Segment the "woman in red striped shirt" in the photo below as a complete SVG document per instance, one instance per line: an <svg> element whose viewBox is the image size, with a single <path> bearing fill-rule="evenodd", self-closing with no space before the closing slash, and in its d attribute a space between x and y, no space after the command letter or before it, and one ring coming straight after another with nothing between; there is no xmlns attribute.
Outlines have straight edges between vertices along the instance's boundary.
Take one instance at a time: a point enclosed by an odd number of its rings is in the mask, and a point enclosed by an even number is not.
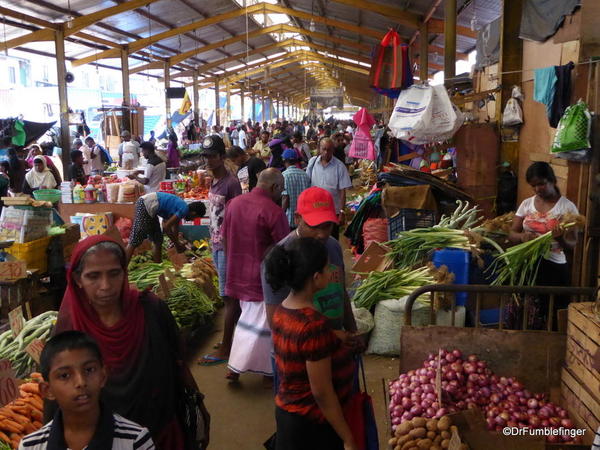
<svg viewBox="0 0 600 450"><path fill-rule="evenodd" d="M292 287L290 294L277 309L273 318L272 334L277 368L280 379L279 388L276 397L276 450L354 450L358 448L343 414L343 407L353 391L354 363L350 347L346 346L330 326L326 317L315 309L313 301L314 294L327 286L329 279L327 250L323 243L311 238L298 238L283 246L274 247L266 258L266 279L276 291L285 285Z"/></svg>

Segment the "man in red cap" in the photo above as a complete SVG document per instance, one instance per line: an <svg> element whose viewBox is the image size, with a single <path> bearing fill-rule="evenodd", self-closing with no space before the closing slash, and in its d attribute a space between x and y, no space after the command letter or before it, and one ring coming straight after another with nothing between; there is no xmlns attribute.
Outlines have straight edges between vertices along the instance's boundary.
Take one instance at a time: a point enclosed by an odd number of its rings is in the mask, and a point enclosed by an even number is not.
<svg viewBox="0 0 600 450"><path fill-rule="evenodd" d="M356 332L356 326L345 284L345 272L343 256L343 252L338 241L331 236L332 228L339 223L332 195L325 189L317 187L311 187L302 192L298 198L297 209L295 215L296 229L277 244L284 245L291 239L310 237L321 241L327 246L331 275L331 281L327 287L315 295L314 301L315 307L329 319L333 328L337 330L352 334ZM288 296L290 289L287 287L275 292L265 280L264 265L261 271L263 292L269 322L270 324L276 307Z"/></svg>

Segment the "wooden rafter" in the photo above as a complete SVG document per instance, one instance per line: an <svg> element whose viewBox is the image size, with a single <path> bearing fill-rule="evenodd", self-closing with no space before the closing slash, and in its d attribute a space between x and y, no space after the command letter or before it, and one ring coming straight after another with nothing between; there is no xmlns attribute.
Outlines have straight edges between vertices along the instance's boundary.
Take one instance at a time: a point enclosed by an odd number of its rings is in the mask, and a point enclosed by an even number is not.
<svg viewBox="0 0 600 450"><path fill-rule="evenodd" d="M415 29L419 27L422 21L422 17L417 14L411 13L402 9L365 0L332 0L333 2L343 4L355 8L379 14L388 17L401 24Z"/></svg>
<svg viewBox="0 0 600 450"><path fill-rule="evenodd" d="M59 28L62 28L65 37L72 35L91 25L103 19L113 16L138 8L148 5L159 0L130 0L130 1L92 13L76 17L69 21L69 27L64 24L59 24ZM4 48L9 49L31 42L40 41L49 41L54 39L55 28L46 28L9 40L4 43Z"/></svg>

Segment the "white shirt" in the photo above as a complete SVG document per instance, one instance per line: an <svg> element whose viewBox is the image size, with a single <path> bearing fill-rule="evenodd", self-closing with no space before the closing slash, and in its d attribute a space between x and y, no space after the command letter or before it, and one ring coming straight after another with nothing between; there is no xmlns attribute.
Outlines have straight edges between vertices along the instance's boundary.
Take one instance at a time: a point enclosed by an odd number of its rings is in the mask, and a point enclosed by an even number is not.
<svg viewBox="0 0 600 450"><path fill-rule="evenodd" d="M516 212L516 216L523 218L523 231L530 232L540 235L552 230L560 222L560 218L565 214L569 213L574 214L579 214L578 210L574 203L562 196L550 211L544 214L538 212L535 206L535 195L523 201ZM566 264L567 260L564 251L558 242L554 240L550 254L546 259L557 264Z"/></svg>
<svg viewBox="0 0 600 450"><path fill-rule="evenodd" d="M92 157L91 159L92 150L85 144L80 147L80 150L83 152L84 162L83 166L85 175L90 175L92 170Z"/></svg>
<svg viewBox="0 0 600 450"><path fill-rule="evenodd" d="M238 140L239 144L238 145L244 150L246 150L247 146L247 140L246 133L242 130L239 131Z"/></svg>
<svg viewBox="0 0 600 450"><path fill-rule="evenodd" d="M333 156L330 162L324 166L321 162L321 155L312 158L309 162L306 170L311 182L312 186L320 187L330 192L334 200L336 210L336 214L346 205L342 205L342 191L353 186L347 169L343 162Z"/></svg>
<svg viewBox="0 0 600 450"><path fill-rule="evenodd" d="M102 162L102 151L95 145L90 151L90 162L88 165L91 171L102 172L104 171L104 165ZM92 159L92 154L96 156Z"/></svg>
<svg viewBox="0 0 600 450"><path fill-rule="evenodd" d="M144 173L144 178L149 179L148 183L144 185L145 193L152 193L158 191L160 184L160 182L166 179L166 162L162 162L155 166L147 162Z"/></svg>

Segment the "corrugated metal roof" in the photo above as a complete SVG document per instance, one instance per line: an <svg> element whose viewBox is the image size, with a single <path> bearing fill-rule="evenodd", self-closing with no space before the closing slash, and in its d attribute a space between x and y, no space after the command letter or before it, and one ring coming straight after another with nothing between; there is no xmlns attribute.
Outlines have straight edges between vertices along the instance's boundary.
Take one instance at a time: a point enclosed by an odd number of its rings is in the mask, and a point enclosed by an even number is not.
<svg viewBox="0 0 600 450"><path fill-rule="evenodd" d="M158 0L145 7L106 18L84 31L97 37L118 44L126 44L210 17L239 9L239 5L233 0ZM416 31L376 12L350 7L332 0L279 0L279 6L288 6L295 10L363 27L377 32L382 36L389 29L394 27L407 42ZM162 40L143 50L155 57L170 57L178 53L191 51L213 43L258 30L261 26L251 17L242 15L217 24L204 27L182 35ZM11 9L54 23L63 22L74 16L100 11L127 0L70 0L70 6L68 0L11 0ZM262 58L282 52L281 48L272 49L246 58L243 54L249 49L260 48L276 42L275 36L264 34L250 39L248 43L243 39L223 47L200 53L185 61L177 68L200 67L239 54L242 58L227 62L207 72L206 76L224 69L241 66L246 61L251 65ZM378 38L337 27L329 27L305 18L291 17L290 24L349 41L345 44L335 43L324 37L301 37L334 52L352 53L365 59L370 56L370 48L378 43ZM500 16L500 0L459 0L459 25L471 27L472 17L476 17L478 27L490 22ZM435 0L371 0L377 3L423 16L428 12ZM67 57L78 58L96 54L110 47L84 40L88 45L66 42ZM39 27L8 16L4 36L9 39L26 34ZM457 51L470 52L475 46L475 39L460 35L457 38ZM23 47L49 52L53 51L53 42L28 43ZM366 76L342 70L339 78L361 80L366 85ZM443 57L441 52L437 55L430 53L429 58L432 63L443 65ZM443 2L433 14L434 18L443 19L444 11ZM444 47L443 36L433 39L433 45ZM131 59L130 65L134 67L144 63ZM294 63L288 67L297 67L301 74L303 68L300 64ZM134 58L141 59L147 58L138 52ZM257 80L263 75L257 74L250 77ZM351 43L355 43L366 48L357 48Z"/></svg>

